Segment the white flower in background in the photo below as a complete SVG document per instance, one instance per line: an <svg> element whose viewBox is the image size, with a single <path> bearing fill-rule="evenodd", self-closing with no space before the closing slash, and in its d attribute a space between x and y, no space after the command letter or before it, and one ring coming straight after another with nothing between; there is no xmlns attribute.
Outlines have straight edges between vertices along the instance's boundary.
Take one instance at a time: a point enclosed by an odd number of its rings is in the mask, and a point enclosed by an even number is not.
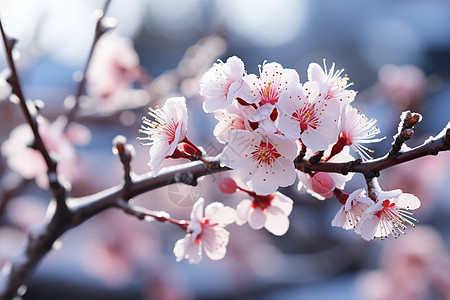
<svg viewBox="0 0 450 300"><path fill-rule="evenodd" d="M202 258L202 247L210 259L217 260L222 259L226 253L226 249L229 239L229 232L223 228L236 221L236 212L232 207L225 206L221 203L216 202L209 205L205 208L205 216L203 217L204 198L199 198L192 208L190 224L187 227L187 235L183 238L177 241L174 248L174 253L178 261L186 259L191 263L199 263Z"/></svg>
<svg viewBox="0 0 450 300"><path fill-rule="evenodd" d="M342 72L343 74L344 69L340 69L335 72L335 64L333 63L331 68L332 69L328 70L324 59L324 70L316 63L311 63L308 68L307 72L309 81L314 81L319 83L321 97L325 100L331 100L340 104L341 108L344 105L353 101L357 93L353 90L347 90L347 87L352 86L354 82L348 83L349 79L347 76L341 77Z"/></svg>
<svg viewBox="0 0 450 300"><path fill-rule="evenodd" d="M260 65L260 75L259 77L253 74L244 75L244 83L240 92L239 97L249 104L253 104L257 111L248 111L252 113L247 116L250 122L260 122L268 119L275 120L276 116L272 115L275 105L278 101L280 96L289 84L299 84L299 75L294 69L285 69L278 63L273 62L271 63L264 63L262 67Z"/></svg>
<svg viewBox="0 0 450 300"><path fill-rule="evenodd" d="M200 94L205 97L205 100L203 106L204 111L208 113L220 110L231 104L237 93L240 89L242 85L244 73L244 64L240 58L234 56L227 59L226 64L221 61L216 63L205 73L200 82Z"/></svg>
<svg viewBox="0 0 450 300"><path fill-rule="evenodd" d="M44 144L52 157L58 161L57 169L60 179L66 180L71 183L79 177L79 173L77 157L75 150L72 144L83 145L87 144L91 140L91 135L89 129L81 124L71 123L65 131L66 121L61 118L51 123L43 117L38 117L38 129ZM8 139L3 144L1 148L2 153L6 158L8 166L26 179L35 179L38 186L45 189L49 186L48 177L47 173L48 169L44 159L39 151L31 147L35 139L29 124L21 124L12 130Z"/></svg>
<svg viewBox="0 0 450 300"><path fill-rule="evenodd" d="M390 234L395 237L405 233L406 223L414 227L414 222L418 221L412 217L412 213L407 210L415 210L420 207L420 200L412 194L404 193L399 189L387 192L383 191L377 186L375 191L378 202L372 204L366 209L357 226L356 231L359 234L366 240L370 240L375 237L388 238Z"/></svg>
<svg viewBox="0 0 450 300"><path fill-rule="evenodd" d="M6 69L3 69L0 73L0 101L7 99L11 95L12 91L12 87L10 85L6 80L10 75L10 71L7 67Z"/></svg>
<svg viewBox="0 0 450 300"><path fill-rule="evenodd" d="M150 108L148 113L152 119L143 118L143 124L139 132L148 135L145 137L139 137L138 140L148 140L151 141L142 145L150 145L151 147L149 151L150 155L150 160L148 164L150 166L153 176L158 173L165 158L173 154L179 143L183 141L186 137L187 129L187 114L186 101L184 97L174 97L166 100L166 101L163 107L154 109Z"/></svg>
<svg viewBox="0 0 450 300"><path fill-rule="evenodd" d="M279 114L278 129L285 135L294 139L300 138L302 143L314 152L327 149L329 145L337 141L339 133L339 123L340 111L339 104L333 101L323 100L319 95L318 84L311 83L302 87L301 85L290 85L280 97L277 106L280 111Z"/></svg>
<svg viewBox="0 0 450 300"><path fill-rule="evenodd" d="M363 160L370 160L371 156L367 152L373 153L373 151L361 144L378 142L384 139L386 137L380 138L372 138L375 136L381 132L381 131L375 124L377 120L373 118L369 119L364 115L359 113L358 110L348 105L346 105L342 112L341 119L341 129L340 138L345 145L349 145L356 152L361 156Z"/></svg>
<svg viewBox="0 0 450 300"><path fill-rule="evenodd" d="M133 82L138 81L142 75L142 70L140 66L139 57L133 46L132 40L121 36L114 32L108 32L103 35L96 44L89 67L86 74L86 86L87 94L93 98L95 108L101 111L111 111L126 106L127 102L125 95L133 88Z"/></svg>
<svg viewBox="0 0 450 300"><path fill-rule="evenodd" d="M253 132L242 130L232 130L230 134L230 142L224 149L220 158L221 165L227 166L233 169L238 170L240 179L247 183L251 189L258 194L265 195L273 193L281 186L288 186L294 183L296 178L296 174L293 162L297 154L297 145L291 140L283 136L264 132L258 129Z"/></svg>
<svg viewBox="0 0 450 300"><path fill-rule="evenodd" d="M337 199L344 205L338 210L338 211L332 222L331 221L332 226L341 227L346 230L351 229L355 229L364 212L370 205L374 203L370 198L366 197L366 191L363 189L359 189L349 194L351 195L345 194L348 196L346 200L341 199ZM346 201L343 203L340 201Z"/></svg>
<svg viewBox="0 0 450 300"><path fill-rule="evenodd" d="M288 197L278 192L266 196L254 195L252 200L247 199L240 202L236 209L237 213L237 224L242 225L248 222L251 227L256 230L265 227L270 232L275 235L280 236L285 234L289 227L289 221L288 217L292 211L293 205L293 201Z"/></svg>

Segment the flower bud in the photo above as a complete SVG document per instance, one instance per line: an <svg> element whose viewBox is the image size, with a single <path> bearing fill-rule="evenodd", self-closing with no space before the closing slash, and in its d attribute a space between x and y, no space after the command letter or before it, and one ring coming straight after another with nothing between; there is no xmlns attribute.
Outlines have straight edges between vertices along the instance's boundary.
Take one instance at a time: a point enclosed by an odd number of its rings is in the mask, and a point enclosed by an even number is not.
<svg viewBox="0 0 450 300"><path fill-rule="evenodd" d="M329 198L333 196L333 191L335 187L335 185L334 181L329 174L322 172L318 172L313 176L311 185L314 192L318 193L319 194L324 197Z"/></svg>
<svg viewBox="0 0 450 300"><path fill-rule="evenodd" d="M232 194L236 191L237 187L237 185L235 181L231 178L227 177L229 178L224 178L220 180L219 185L220 190L224 193L227 194Z"/></svg>

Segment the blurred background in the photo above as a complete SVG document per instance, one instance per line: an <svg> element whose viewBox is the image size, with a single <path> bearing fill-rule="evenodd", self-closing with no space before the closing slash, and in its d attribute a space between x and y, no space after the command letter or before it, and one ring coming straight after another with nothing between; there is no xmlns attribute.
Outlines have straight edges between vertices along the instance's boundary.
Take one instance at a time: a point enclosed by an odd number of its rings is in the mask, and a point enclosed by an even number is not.
<svg viewBox="0 0 450 300"><path fill-rule="evenodd" d="M148 149L135 141L141 121L149 106L162 105L168 96L183 95L188 99L189 139L205 148L210 155L216 155L222 148L212 134L216 121L201 110L202 100L198 94L200 77L218 60L236 55L243 60L249 73L256 73L264 60L280 62L284 67L296 69L304 83L309 62L335 64L339 68L344 68L359 93L352 104L369 117L374 117L386 140L372 146L376 158L389 150L402 111L409 109L424 116L408 146L420 144L431 135L437 135L450 119L450 2L446 0L335 1L315 0L164 0L112 0L104 22L117 27L103 37L94 53L86 90L75 118L76 125L69 136L56 135L58 145L63 140L73 142L60 155L70 160L62 175L71 183L71 196L84 196L121 183L122 165L111 151L112 139L120 133L135 145L137 154L132 163L133 171L138 174L148 172ZM366 241L353 233L330 225L340 205L334 197L323 202L297 191L296 185L281 190L295 201L290 228L285 236L276 237L264 230L254 231L247 225L226 227L232 232L226 257L218 262L205 258L198 266L175 261L173 246L183 235L180 229L166 224L141 222L116 210L106 211L65 234L22 288L23 299L318 299L450 299L450 196L450 155L447 151L435 157L426 157L382 171L379 183L384 190L399 188L420 198L423 204L415 215L421 222L398 239ZM25 95L36 102L41 114L57 129L59 117L70 109L93 40L96 10L104 7L104 0L0 0L0 17L7 33L17 37L17 65ZM36 160L25 161L24 156L18 158L28 169L28 177L9 165L13 155L3 145L0 166L0 265L19 248L31 226L42 223L51 194L37 175L29 175ZM197 187L173 185L136 197L133 202L153 210L165 210L177 219L188 219L193 204L199 196L234 207L245 198L244 194L222 195L216 185L222 174L206 177ZM27 134L12 134L25 119L3 83L6 75L0 73L0 139L2 145ZM345 188L349 193L365 184L361 176L355 175ZM6 69L4 50L1 46L0 69ZM167 165L181 163L170 160Z"/></svg>

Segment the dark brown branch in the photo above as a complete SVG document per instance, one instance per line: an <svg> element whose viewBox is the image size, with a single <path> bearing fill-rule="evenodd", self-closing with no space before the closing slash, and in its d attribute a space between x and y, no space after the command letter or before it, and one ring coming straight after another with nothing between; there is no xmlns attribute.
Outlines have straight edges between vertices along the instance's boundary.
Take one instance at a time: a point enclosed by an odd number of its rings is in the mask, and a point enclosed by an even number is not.
<svg viewBox="0 0 450 300"><path fill-rule="evenodd" d="M47 171L49 183L54 197L61 208L67 210L65 202L66 195L66 191L59 181L57 174L57 162L52 159L47 149L39 132L36 116L31 113L26 100L23 94L12 53L16 40L8 37L5 32L1 20L0 21L0 28L3 40L5 46L5 50L9 66L11 70L11 74L8 80L12 88L12 93L16 95L19 100L19 104L32 131L35 139L34 146L42 155L46 164L48 171Z"/></svg>
<svg viewBox="0 0 450 300"><path fill-rule="evenodd" d="M430 138L421 145L403 152L399 151L395 157L387 154L383 157L369 161L362 162L358 159L353 161L340 163L320 162L310 166L306 160L296 160L295 165L296 169L305 172L312 172L317 171L347 174L351 172L364 174L365 178L371 178L379 176L379 172L384 169L412 160L429 155L436 155L441 151L446 151L450 150L450 122L441 132L438 136Z"/></svg>
<svg viewBox="0 0 450 300"><path fill-rule="evenodd" d="M133 177L133 183L129 188L126 194L126 199L123 198L124 185L118 185L107 190L85 197L69 199L68 203L69 207L68 211L61 210L57 205L52 217L50 218L48 223L36 230L32 231L26 244L17 257L10 260L4 267L11 270L5 273L5 268L2 272L3 279L0 276L0 300L5 300L13 298L18 288L26 277L32 272L40 261L51 249L54 242L64 233L68 230L84 222L90 218L107 209L121 207L118 204L118 199L128 200L135 196L173 183L177 183L181 182L187 184L195 185L199 177L223 171L230 170L226 167L221 167L217 158L213 159L203 158L206 163L199 161L185 164L169 168L162 169L159 175L155 177L149 173L139 176Z"/></svg>

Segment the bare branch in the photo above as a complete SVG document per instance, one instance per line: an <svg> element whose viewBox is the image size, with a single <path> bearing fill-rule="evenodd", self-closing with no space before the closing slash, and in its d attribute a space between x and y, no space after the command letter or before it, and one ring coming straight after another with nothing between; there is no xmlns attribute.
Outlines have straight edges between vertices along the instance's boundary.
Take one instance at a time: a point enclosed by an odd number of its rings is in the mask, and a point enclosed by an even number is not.
<svg viewBox="0 0 450 300"><path fill-rule="evenodd" d="M96 44L102 35L111 28L106 27L101 23L109 7L111 0L106 0L103 10L99 10L96 12L97 20L95 30L94 37L88 56L83 73L79 82L75 99L73 106L69 112L67 116L67 122L66 126L72 122L78 110L79 106L79 100L84 91L86 83L86 76Z"/></svg>
<svg viewBox="0 0 450 300"><path fill-rule="evenodd" d="M363 162L359 159L353 161L340 163L320 162L313 165L308 165L308 161L302 159L295 162L296 169L305 172L319 171L346 174L352 172L364 174L366 178L375 177L379 176L379 171L405 162L429 155L436 155L441 151L446 151L450 150L450 121L445 128L435 137L431 137L421 145L403 152L399 151L395 157L388 154L380 158Z"/></svg>

